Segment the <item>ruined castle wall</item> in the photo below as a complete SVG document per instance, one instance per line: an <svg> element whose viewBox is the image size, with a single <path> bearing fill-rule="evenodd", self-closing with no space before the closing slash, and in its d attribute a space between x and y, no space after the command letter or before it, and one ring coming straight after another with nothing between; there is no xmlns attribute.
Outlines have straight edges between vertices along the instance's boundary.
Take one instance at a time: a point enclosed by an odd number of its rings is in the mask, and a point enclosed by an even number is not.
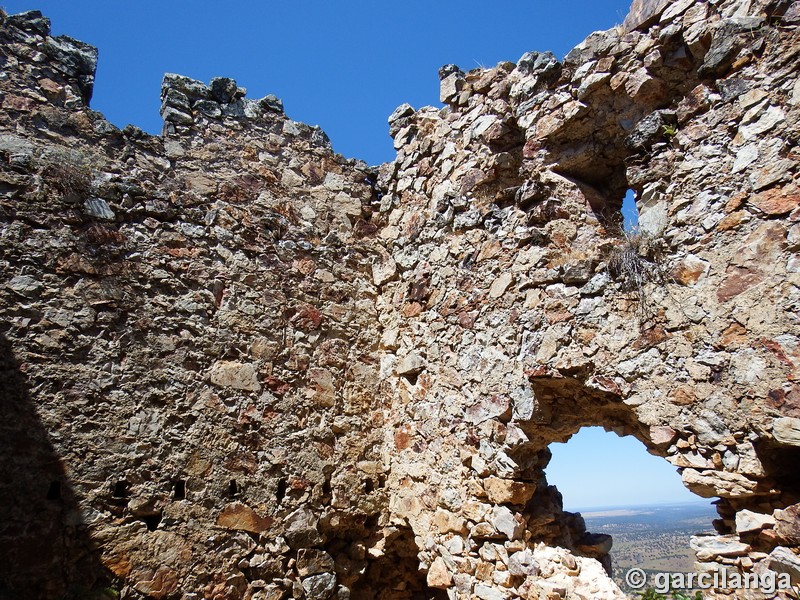
<svg viewBox="0 0 800 600"><path fill-rule="evenodd" d="M379 235L389 243L393 276L381 286L385 387L397 391L386 439L394 445L390 482L393 520L409 520L422 541L431 585L481 597L547 597L555 589L567 594L596 577L566 577L548 564L546 549L556 544L602 560L608 541L584 534L581 522L561 512L560 499L544 476L550 442L562 442L584 425L599 425L637 439L679 468L685 485L702 497L720 497L718 536L693 540L701 568L778 569L795 537L786 521L799 492L792 465L796 463L798 332L797 254L799 205L796 153L798 110L796 18L765 4L678 2L635 6L627 26L592 34L560 63L548 54L530 53L516 63L465 73L451 66L440 71L443 109L402 107L389 119L399 157L381 170L389 191L381 206L387 223ZM626 188L635 190L642 233L621 235L619 210Z"/></svg>
<svg viewBox="0 0 800 600"><path fill-rule="evenodd" d="M6 595L51 598L118 590L124 598L615 598L623 595L605 573L611 540L586 533L580 516L563 512L560 495L545 479L550 445L591 424L634 437L678 468L685 484L702 497L720 497L718 535L693 540L701 569L788 571L800 578L796 464L800 442L798 290L800 219L796 150L800 97L797 76L799 3L636 1L624 26L591 35L562 61L545 52L467 73L451 65L440 70L442 109L402 106L388 119L398 158L376 170L334 154L323 132L287 118L276 97L252 100L229 78L202 82L167 74L162 89L163 136L150 136L131 126L120 131L89 107L97 51L72 39L50 37L48 20L34 13L1 19L0 234L3 387L0 588ZM642 234L621 234L619 209L627 189L636 191Z"/></svg>
<svg viewBox="0 0 800 600"><path fill-rule="evenodd" d="M10 526L2 528L2 589L50 599L87 591L102 574L126 584L124 596L241 598L259 589L264 598L292 592L318 598L350 582L365 566L366 548L385 504L379 448L382 417L377 396L377 329L371 268L374 244L369 214L374 192L365 166L334 155L323 132L286 118L278 99L248 100L234 82L219 78L209 86L178 76L165 76L163 91L164 136L152 137L131 126L121 131L85 107L89 92L78 85L80 70L94 72L93 56L79 43L48 37L47 20L30 15L3 20L2 169L3 358L6 377L17 384L4 395L2 504ZM91 567L92 545L102 549Z"/></svg>

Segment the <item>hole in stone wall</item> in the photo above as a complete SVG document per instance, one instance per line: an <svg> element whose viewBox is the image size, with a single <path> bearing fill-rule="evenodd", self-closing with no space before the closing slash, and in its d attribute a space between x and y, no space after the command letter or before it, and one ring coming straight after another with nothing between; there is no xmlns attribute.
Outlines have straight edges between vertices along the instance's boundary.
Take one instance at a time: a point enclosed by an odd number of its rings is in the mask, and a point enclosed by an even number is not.
<svg viewBox="0 0 800 600"><path fill-rule="evenodd" d="M118 480L114 485L112 492L112 497L117 498L128 498L130 495L130 485L127 481L123 480Z"/></svg>
<svg viewBox="0 0 800 600"><path fill-rule="evenodd" d="M173 485L173 500L186 500L186 480L176 480Z"/></svg>
<svg viewBox="0 0 800 600"><path fill-rule="evenodd" d="M329 502L332 496L332 488L331 484L330 479L326 479L323 483L322 488L322 495L325 500Z"/></svg>
<svg viewBox="0 0 800 600"><path fill-rule="evenodd" d="M611 563L614 578L624 591L624 573L635 566L655 571L694 572L695 556L689 545L691 535L712 531L711 522L718 514L710 501L701 499L685 488L674 467L662 458L650 455L642 443L631 436L621 437L597 427L585 427L564 443L550 444L552 458L546 470L548 483L556 486L562 495L565 510L582 514L588 533L612 535ZM592 544L587 542L585 554L592 555Z"/></svg>
<svg viewBox="0 0 800 600"><path fill-rule="evenodd" d="M777 488L783 491L783 496L780 500L780 505L787 506L800 502L800 471L796 468L800 461L800 447L782 445L763 440L755 444L755 450L769 478L773 480Z"/></svg>
<svg viewBox="0 0 800 600"><path fill-rule="evenodd" d="M60 481L52 481L49 486L45 499L53 501L61 500L61 492L62 486Z"/></svg>
<svg viewBox="0 0 800 600"><path fill-rule="evenodd" d="M635 199L635 194L633 190L628 189L623 200L621 211L623 227L626 232L635 231L638 227L638 211Z"/></svg>
<svg viewBox="0 0 800 600"><path fill-rule="evenodd" d="M228 493L229 497L233 498L238 496L240 492L239 486L236 480L232 479L229 483L228 488Z"/></svg>
<svg viewBox="0 0 800 600"><path fill-rule="evenodd" d="M364 521L363 527L370 530L378 528L379 518L379 514L374 514L367 517Z"/></svg>
<svg viewBox="0 0 800 600"><path fill-rule="evenodd" d="M412 386L416 386L418 379L418 373L410 373L408 374L404 374L402 377Z"/></svg>
<svg viewBox="0 0 800 600"><path fill-rule="evenodd" d="M149 532L150 531L155 531L162 520L162 513L157 514L149 515L141 517L141 519L145 524Z"/></svg>
<svg viewBox="0 0 800 600"><path fill-rule="evenodd" d="M276 499L277 503L281 502L285 496L287 488L287 482L285 478L282 478L278 480L276 491Z"/></svg>

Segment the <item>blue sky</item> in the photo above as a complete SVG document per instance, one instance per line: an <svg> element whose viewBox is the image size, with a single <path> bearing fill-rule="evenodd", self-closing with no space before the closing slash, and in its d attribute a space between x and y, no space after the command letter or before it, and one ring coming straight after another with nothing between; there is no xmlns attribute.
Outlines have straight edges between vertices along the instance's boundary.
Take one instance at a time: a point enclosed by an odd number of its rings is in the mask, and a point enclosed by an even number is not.
<svg viewBox="0 0 800 600"><path fill-rule="evenodd" d="M138 0L134 3L117 0L0 0L10 14L36 8L52 19L53 33L69 35L99 47L100 55L93 106L121 128L130 122L153 134L160 132L159 100L160 84L164 72L175 72L208 82L214 76L234 77L255 98L272 93L283 99L289 117L324 127L336 151L375 165L395 157L386 121L394 108L406 101L416 108L438 104L438 67L452 62L465 70L506 60L515 61L527 50L550 50L560 58L592 31L609 28L623 21L629 6L628 0L520 1L496 1L491 6L474 0L385 2L313 0L214 2L207 0ZM638 441L588 429L577 434L567 446L553 445L554 459L547 472L549 479L560 487L568 507L675 501L697 498L684 490L679 477L665 460L649 456ZM628 208L624 213L630 222L635 214Z"/></svg>
<svg viewBox="0 0 800 600"><path fill-rule="evenodd" d="M587 427L582 429L565 444L551 444L552 459L546 470L548 483L557 487L562 494L565 509L570 510L600 507L625 506L703 501L684 487L675 467L662 458L650 455L643 444L631 436L621 437L597 427Z"/></svg>
<svg viewBox="0 0 800 600"><path fill-rule="evenodd" d="M413 106L438 105L438 67L453 62L465 70L506 60L515 61L527 50L551 50L560 58L594 30L609 28L623 21L629 6L628 0L517 1L499 0L490 4L473 0L382 2L362 0L306 0L215 2L208 0L100 0L0 0L10 14L36 8L51 18L54 34L68 34L101 49L93 106L120 127L132 123L151 133L160 133L159 92L163 73L174 72L208 82L214 76L232 77L255 98L272 93L283 99L289 117L325 129L337 152L377 165L394 157L386 119L397 106L407 101Z"/></svg>

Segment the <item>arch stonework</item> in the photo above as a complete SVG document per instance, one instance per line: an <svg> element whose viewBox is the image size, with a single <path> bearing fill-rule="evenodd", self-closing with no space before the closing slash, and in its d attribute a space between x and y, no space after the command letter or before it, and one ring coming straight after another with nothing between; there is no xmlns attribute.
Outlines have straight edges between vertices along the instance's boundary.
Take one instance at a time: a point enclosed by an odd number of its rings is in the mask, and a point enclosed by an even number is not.
<svg viewBox="0 0 800 600"><path fill-rule="evenodd" d="M450 64L440 71L442 108L400 106L388 120L398 158L377 168L334 154L323 131L290 120L275 97L252 100L229 78L204 83L168 74L162 88L163 135L116 128L89 108L97 51L70 38L49 36L49 22L37 13L2 17L3 111L0 122L3 374L9 433L22 414L40 443L26 455L17 433L5 439L9 456L0 490L12 526L0 527L0 591L45 598L117 588L125 598L526 598L623 598L606 573L608 539L586 534L581 517L562 511L560 495L544 478L550 445L591 424L635 437L677 467L686 486L702 497L719 497L718 535L695 539L699 569L800 575L797 460L800 455L799 225L797 1L636 2L623 26L592 34L561 61L547 53L527 53L518 62L465 72ZM642 233L621 234L619 212L626 189L636 190ZM62 531L63 547L30 560L49 530ZM757 591L720 592L744 598L764 598Z"/></svg>

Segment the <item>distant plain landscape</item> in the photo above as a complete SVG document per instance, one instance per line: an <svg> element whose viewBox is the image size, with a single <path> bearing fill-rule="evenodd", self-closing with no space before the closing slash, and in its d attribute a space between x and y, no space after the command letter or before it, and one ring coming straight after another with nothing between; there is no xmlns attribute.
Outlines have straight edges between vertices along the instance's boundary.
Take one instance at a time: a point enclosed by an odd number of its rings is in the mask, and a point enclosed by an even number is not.
<svg viewBox="0 0 800 600"><path fill-rule="evenodd" d="M625 584L624 575L630 568L638 567L648 573L648 579L652 581L652 574L658 572L693 572L695 559L689 544L690 536L714 531L711 522L718 516L715 507L705 500L690 503L624 507L601 507L578 510L585 519L587 530L593 533L605 533L613 536L612 558L614 579L627 594L633 593Z"/></svg>

